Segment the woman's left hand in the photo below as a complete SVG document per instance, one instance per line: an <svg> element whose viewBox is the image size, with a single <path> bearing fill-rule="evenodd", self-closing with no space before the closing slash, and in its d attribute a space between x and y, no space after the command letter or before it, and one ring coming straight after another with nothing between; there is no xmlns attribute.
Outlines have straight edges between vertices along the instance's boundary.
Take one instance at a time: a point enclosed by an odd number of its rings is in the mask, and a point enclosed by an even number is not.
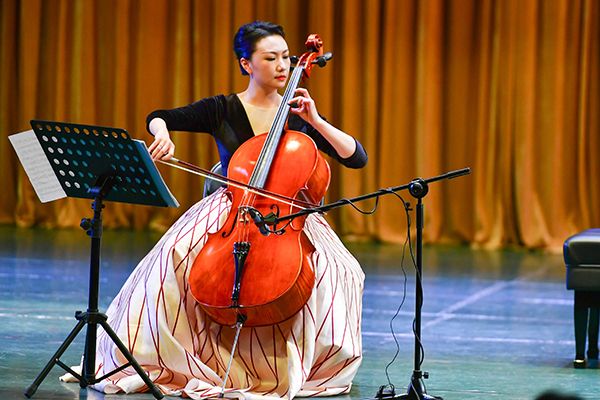
<svg viewBox="0 0 600 400"><path fill-rule="evenodd" d="M295 93L299 95L290 100L288 104L292 105L295 103L297 107L291 107L290 112L297 114L316 129L335 149L340 157L345 158L351 157L356 150L356 140L351 136L336 128L320 117L317 111L314 100L310 96L307 90L303 88L296 88Z"/></svg>
<svg viewBox="0 0 600 400"><path fill-rule="evenodd" d="M289 106L290 105L296 104L296 107L292 107L290 110L291 113L297 114L303 119L310 124L313 125L321 119L317 111L316 106L314 100L310 96L308 92L305 88L297 88L294 92L298 95L288 102Z"/></svg>

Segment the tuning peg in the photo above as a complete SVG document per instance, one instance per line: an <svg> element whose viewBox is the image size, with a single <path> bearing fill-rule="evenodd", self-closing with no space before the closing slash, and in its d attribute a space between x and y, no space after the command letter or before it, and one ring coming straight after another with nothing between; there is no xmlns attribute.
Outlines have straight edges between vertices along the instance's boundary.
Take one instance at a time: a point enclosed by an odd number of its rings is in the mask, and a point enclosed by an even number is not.
<svg viewBox="0 0 600 400"><path fill-rule="evenodd" d="M311 63L316 64L320 67L324 67L327 63L332 57L332 53L330 52L328 52L320 56L318 56L316 60Z"/></svg>

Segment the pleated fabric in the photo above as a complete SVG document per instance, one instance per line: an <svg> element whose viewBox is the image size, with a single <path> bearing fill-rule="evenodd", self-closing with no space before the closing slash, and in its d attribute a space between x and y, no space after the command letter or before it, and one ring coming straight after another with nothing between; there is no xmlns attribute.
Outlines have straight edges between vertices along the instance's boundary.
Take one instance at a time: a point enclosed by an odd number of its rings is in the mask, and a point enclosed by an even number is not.
<svg viewBox="0 0 600 400"><path fill-rule="evenodd" d="M215 396L220 393L233 345L236 329L213 322L191 295L188 285L188 276L194 260L207 239L207 233L217 231L226 219L230 209L230 202L222 189L193 206L177 221L138 265L108 309L108 322L141 366L165 394L187 396L197 399ZM345 247L322 216L312 215L307 218L304 230L316 250L311 257L316 276L315 286L307 304L292 318L279 324L265 327L242 327L226 386L227 397L254 399L274 397L291 399L296 396L323 396L347 393L361 362L361 315L364 275L358 262ZM102 376L127 362L105 332L99 329L97 352L97 377ZM108 393L145 391L146 386L134 370L130 367L95 385L95 389Z"/></svg>

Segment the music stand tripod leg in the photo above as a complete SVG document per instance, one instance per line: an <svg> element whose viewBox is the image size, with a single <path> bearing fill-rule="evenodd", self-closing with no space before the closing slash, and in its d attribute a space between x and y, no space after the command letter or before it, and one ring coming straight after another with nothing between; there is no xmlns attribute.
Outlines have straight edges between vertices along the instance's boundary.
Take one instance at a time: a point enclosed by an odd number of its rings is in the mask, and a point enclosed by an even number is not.
<svg viewBox="0 0 600 400"><path fill-rule="evenodd" d="M162 392L157 388L129 351L126 346L122 343L120 339L112 329L108 323L105 321L101 323L101 324L104 329L109 336L118 348L134 369L142 379L156 399L162 399L164 396Z"/></svg>
<svg viewBox="0 0 600 400"><path fill-rule="evenodd" d="M25 394L26 397L30 398L36 393L37 389L42 382L72 342L77 336L83 328L87 322L80 320L71 333L59 348L33 383L29 387L26 391Z"/></svg>

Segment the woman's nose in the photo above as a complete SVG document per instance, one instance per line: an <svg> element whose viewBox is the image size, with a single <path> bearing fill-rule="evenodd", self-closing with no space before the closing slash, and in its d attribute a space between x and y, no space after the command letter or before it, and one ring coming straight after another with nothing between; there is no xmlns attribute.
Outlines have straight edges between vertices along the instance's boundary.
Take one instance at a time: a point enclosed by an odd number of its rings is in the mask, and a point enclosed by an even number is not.
<svg viewBox="0 0 600 400"><path fill-rule="evenodd" d="M282 58L280 58L278 64L277 62L277 66L278 70L284 70L285 68L285 60Z"/></svg>

